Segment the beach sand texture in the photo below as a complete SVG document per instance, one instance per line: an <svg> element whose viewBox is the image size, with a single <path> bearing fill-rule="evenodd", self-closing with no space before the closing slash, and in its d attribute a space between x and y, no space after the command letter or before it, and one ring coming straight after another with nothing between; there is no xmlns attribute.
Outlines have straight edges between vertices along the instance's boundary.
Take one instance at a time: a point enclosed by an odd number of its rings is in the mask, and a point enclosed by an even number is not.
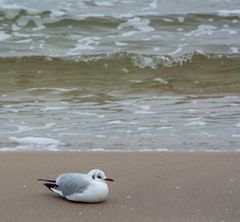
<svg viewBox="0 0 240 222"><path fill-rule="evenodd" d="M17 221L21 222L56 221L61 222L69 221L73 222L78 221L140 221L179 222L238 222L240 217L240 171L239 167L240 159L240 153L213 153L207 152L203 153L149 152L131 152L127 153L109 152L91 152L87 153L81 152L19 152L9 153L0 153L0 173L1 177L0 188L0 221L7 222ZM98 204L89 204L73 203L58 197L45 188L36 178L55 179L60 173L77 171L86 172L93 168L102 168L108 176L115 179L114 183L109 184L110 193L106 202Z"/></svg>

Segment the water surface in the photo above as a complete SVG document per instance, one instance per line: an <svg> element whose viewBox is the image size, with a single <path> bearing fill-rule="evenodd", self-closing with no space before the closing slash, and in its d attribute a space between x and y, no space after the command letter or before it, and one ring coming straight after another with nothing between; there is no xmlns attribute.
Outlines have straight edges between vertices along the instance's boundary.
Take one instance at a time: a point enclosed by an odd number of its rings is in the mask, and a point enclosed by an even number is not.
<svg viewBox="0 0 240 222"><path fill-rule="evenodd" d="M147 1L117 1L113 0L99 1L78 1L72 0L56 1L21 1L1 0L0 8L0 150L170 150L174 151L185 150L238 150L240 139L240 23L240 1L165 1L161 0Z"/></svg>

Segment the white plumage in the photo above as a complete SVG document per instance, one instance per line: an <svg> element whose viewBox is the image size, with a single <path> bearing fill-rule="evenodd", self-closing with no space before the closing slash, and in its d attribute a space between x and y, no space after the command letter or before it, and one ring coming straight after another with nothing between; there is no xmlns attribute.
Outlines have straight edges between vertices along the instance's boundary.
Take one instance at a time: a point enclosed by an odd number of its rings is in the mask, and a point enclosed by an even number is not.
<svg viewBox="0 0 240 222"><path fill-rule="evenodd" d="M87 202L91 203L104 201L108 195L108 188L107 181L114 181L111 179L106 177L105 173L101 170L97 169L93 169L88 174L76 173L65 173L57 177L56 181L52 180L38 179L41 181L49 182L43 184L55 193L71 201L82 202Z"/></svg>

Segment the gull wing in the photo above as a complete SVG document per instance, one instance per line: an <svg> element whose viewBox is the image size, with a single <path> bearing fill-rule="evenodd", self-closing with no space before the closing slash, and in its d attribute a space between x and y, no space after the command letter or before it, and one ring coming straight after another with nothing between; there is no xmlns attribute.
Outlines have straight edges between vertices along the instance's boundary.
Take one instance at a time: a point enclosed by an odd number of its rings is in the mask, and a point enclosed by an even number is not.
<svg viewBox="0 0 240 222"><path fill-rule="evenodd" d="M56 183L58 186L58 191L59 189L62 193L64 197L65 196L71 195L75 193L81 193L85 191L90 184L90 182L87 177L86 175L78 173L66 173L61 175L57 178Z"/></svg>

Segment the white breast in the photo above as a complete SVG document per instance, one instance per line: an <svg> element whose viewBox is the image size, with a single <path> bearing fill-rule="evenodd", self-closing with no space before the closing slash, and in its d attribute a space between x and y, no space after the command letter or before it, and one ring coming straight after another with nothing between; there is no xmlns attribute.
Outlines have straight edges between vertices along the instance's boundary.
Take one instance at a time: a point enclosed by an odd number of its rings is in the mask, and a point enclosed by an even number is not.
<svg viewBox="0 0 240 222"><path fill-rule="evenodd" d="M92 181L85 191L81 193L74 193L71 195L66 196L66 199L73 201L83 202L87 202L91 203L96 202L101 202L105 200L108 194L108 187L106 183L105 182L97 181Z"/></svg>

